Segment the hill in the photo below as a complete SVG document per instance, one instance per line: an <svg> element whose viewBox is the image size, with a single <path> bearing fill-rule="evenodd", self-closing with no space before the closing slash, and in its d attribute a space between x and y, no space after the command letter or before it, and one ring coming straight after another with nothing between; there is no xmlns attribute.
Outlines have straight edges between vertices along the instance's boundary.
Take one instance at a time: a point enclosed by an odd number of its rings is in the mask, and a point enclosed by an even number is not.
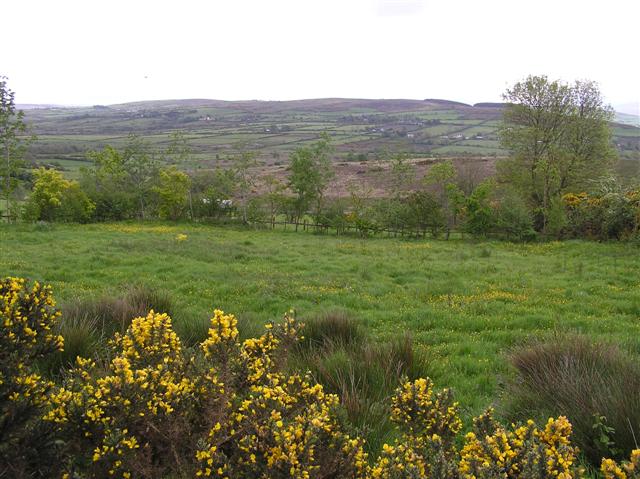
<svg viewBox="0 0 640 479"><path fill-rule="evenodd" d="M405 152L414 157L427 158L448 157L493 159L507 154L500 148L497 133L502 113L502 103L479 103L472 105L447 100L365 99L326 98L289 101L229 101L202 99L147 101L104 106L35 108L25 110L26 116L39 140L30 149L30 159L36 163L54 164L72 174L86 162L86 151L101 148L108 144L120 147L131 133L143 136L153 147L162 148L168 144L168 134L177 129L184 131L194 152L193 168L210 168L222 160L238 143L257 152L268 167L284 165L290 152L295 148L315 141L322 132L328 132L332 137L338 162L363 162L384 157L385 152ZM614 125L615 143L628 167L636 168L640 159L640 128L634 127L632 119L624 116Z"/></svg>

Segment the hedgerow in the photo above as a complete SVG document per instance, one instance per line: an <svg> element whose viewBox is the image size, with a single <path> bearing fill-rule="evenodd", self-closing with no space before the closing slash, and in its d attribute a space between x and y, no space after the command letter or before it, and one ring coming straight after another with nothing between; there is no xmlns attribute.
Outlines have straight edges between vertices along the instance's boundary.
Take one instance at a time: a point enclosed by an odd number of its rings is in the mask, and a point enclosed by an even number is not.
<svg viewBox="0 0 640 479"><path fill-rule="evenodd" d="M420 478L573 478L583 474L576 466L577 449L570 443L571 425L565 417L552 418L541 428L531 421L521 425L503 426L494 420L490 411L474 420L473 431L460 438L463 427L451 390L436 391L428 378L402 383L391 399L391 420L399 427L396 442L384 445L379 457L369 457L364 451L364 440L351 433L340 412L338 396L328 393L308 375L284 372L283 364L292 345L300 339L303 326L289 313L278 324L268 323L262 336L240 341L235 317L218 310L213 313L207 337L196 349L184 348L167 314L153 313L133 319L128 329L111 340L107 357L77 358L75 366L63 373L58 385L44 379L35 372L36 361L62 348L64 340L53 333L59 315L49 288L10 277L0 283L1 334L0 339L0 409L2 425L0 471L17 477L108 478L214 477L239 478L359 478L363 479ZM603 473L610 478L637 469L638 453L634 451L630 463L603 462ZM26 442L39 447L38 455L18 448ZM36 431L48 431L41 440L32 434Z"/></svg>

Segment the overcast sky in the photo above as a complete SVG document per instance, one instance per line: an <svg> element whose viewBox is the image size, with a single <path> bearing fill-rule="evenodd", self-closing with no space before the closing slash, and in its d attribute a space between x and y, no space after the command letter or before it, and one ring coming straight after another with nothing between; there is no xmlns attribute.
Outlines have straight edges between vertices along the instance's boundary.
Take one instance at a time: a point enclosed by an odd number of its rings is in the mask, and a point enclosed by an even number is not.
<svg viewBox="0 0 640 479"><path fill-rule="evenodd" d="M597 80L607 101L617 106L640 102L640 0L201 0L146 1L138 0L2 0L0 72L8 77L18 103L105 104L154 99L193 98L279 100L330 97L385 98L441 98L466 102L499 101L504 88L530 74L543 74L564 80L587 79Z"/></svg>

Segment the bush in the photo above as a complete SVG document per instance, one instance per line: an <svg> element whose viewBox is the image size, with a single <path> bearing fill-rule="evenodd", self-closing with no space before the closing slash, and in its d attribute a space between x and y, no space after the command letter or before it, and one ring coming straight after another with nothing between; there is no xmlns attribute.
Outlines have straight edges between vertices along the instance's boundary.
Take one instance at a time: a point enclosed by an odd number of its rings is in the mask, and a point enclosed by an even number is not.
<svg viewBox="0 0 640 479"><path fill-rule="evenodd" d="M61 173L55 170L48 170L41 168L35 172L35 180L33 190L25 206L24 216L28 220L35 221L39 220L54 221L86 222L90 220L96 206L87 196L76 181L71 181L64 179Z"/></svg>
<svg viewBox="0 0 640 479"><path fill-rule="evenodd" d="M43 379L34 368L36 362L63 348L63 339L53 332L60 314L55 308L50 288L36 283L31 285L21 278L5 278L0 281L0 476L11 477L21 477L23 471L28 470L36 477L47 477L47 463L54 459L52 429L40 420L47 407L47 398L53 384Z"/></svg>
<svg viewBox="0 0 640 479"><path fill-rule="evenodd" d="M603 457L617 452L616 456L626 455L637 445L634 438L640 430L640 365L614 346L592 342L581 336L554 338L550 341L535 341L512 352L509 360L516 370L516 377L508 384L504 395L506 411L510 419L521 420L527 417L545 417L558 414L566 415L574 426L575 441L591 464L597 467Z"/></svg>
<svg viewBox="0 0 640 479"><path fill-rule="evenodd" d="M497 211L497 231L506 239L512 241L530 241L534 239L536 235L533 225L533 219L530 211L522 198L515 191L507 191L500 200Z"/></svg>

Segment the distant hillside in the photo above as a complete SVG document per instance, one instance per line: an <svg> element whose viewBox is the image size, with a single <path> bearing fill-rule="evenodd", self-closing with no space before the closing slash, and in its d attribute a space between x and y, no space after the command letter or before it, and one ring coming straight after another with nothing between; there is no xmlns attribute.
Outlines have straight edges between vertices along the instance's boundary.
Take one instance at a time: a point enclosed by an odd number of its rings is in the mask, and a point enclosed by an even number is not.
<svg viewBox="0 0 640 479"><path fill-rule="evenodd" d="M261 159L269 166L285 165L290 152L299 146L311 144L324 132L330 134L336 149L335 161L362 162L384 158L390 153L401 152L420 158L455 157L460 158L496 158L507 154L500 147L497 134L501 118L503 105L499 103L480 103L473 105L441 99L410 100L402 99L359 99L326 98L289 101L230 101L194 99L150 101L88 107L52 108L31 108L24 112L39 140L30 149L30 159L37 164L53 164L73 175L79 166L86 165L86 151L109 145L122 146L131 132L141 136L158 150L167 146L169 133L179 129L185 133L194 152L191 168L209 168L216 164L224 164L224 157L238 145L257 151ZM623 158L634 161L640 159L640 129L630 126L629 118L620 116L618 120L628 124L614 124L615 142Z"/></svg>

